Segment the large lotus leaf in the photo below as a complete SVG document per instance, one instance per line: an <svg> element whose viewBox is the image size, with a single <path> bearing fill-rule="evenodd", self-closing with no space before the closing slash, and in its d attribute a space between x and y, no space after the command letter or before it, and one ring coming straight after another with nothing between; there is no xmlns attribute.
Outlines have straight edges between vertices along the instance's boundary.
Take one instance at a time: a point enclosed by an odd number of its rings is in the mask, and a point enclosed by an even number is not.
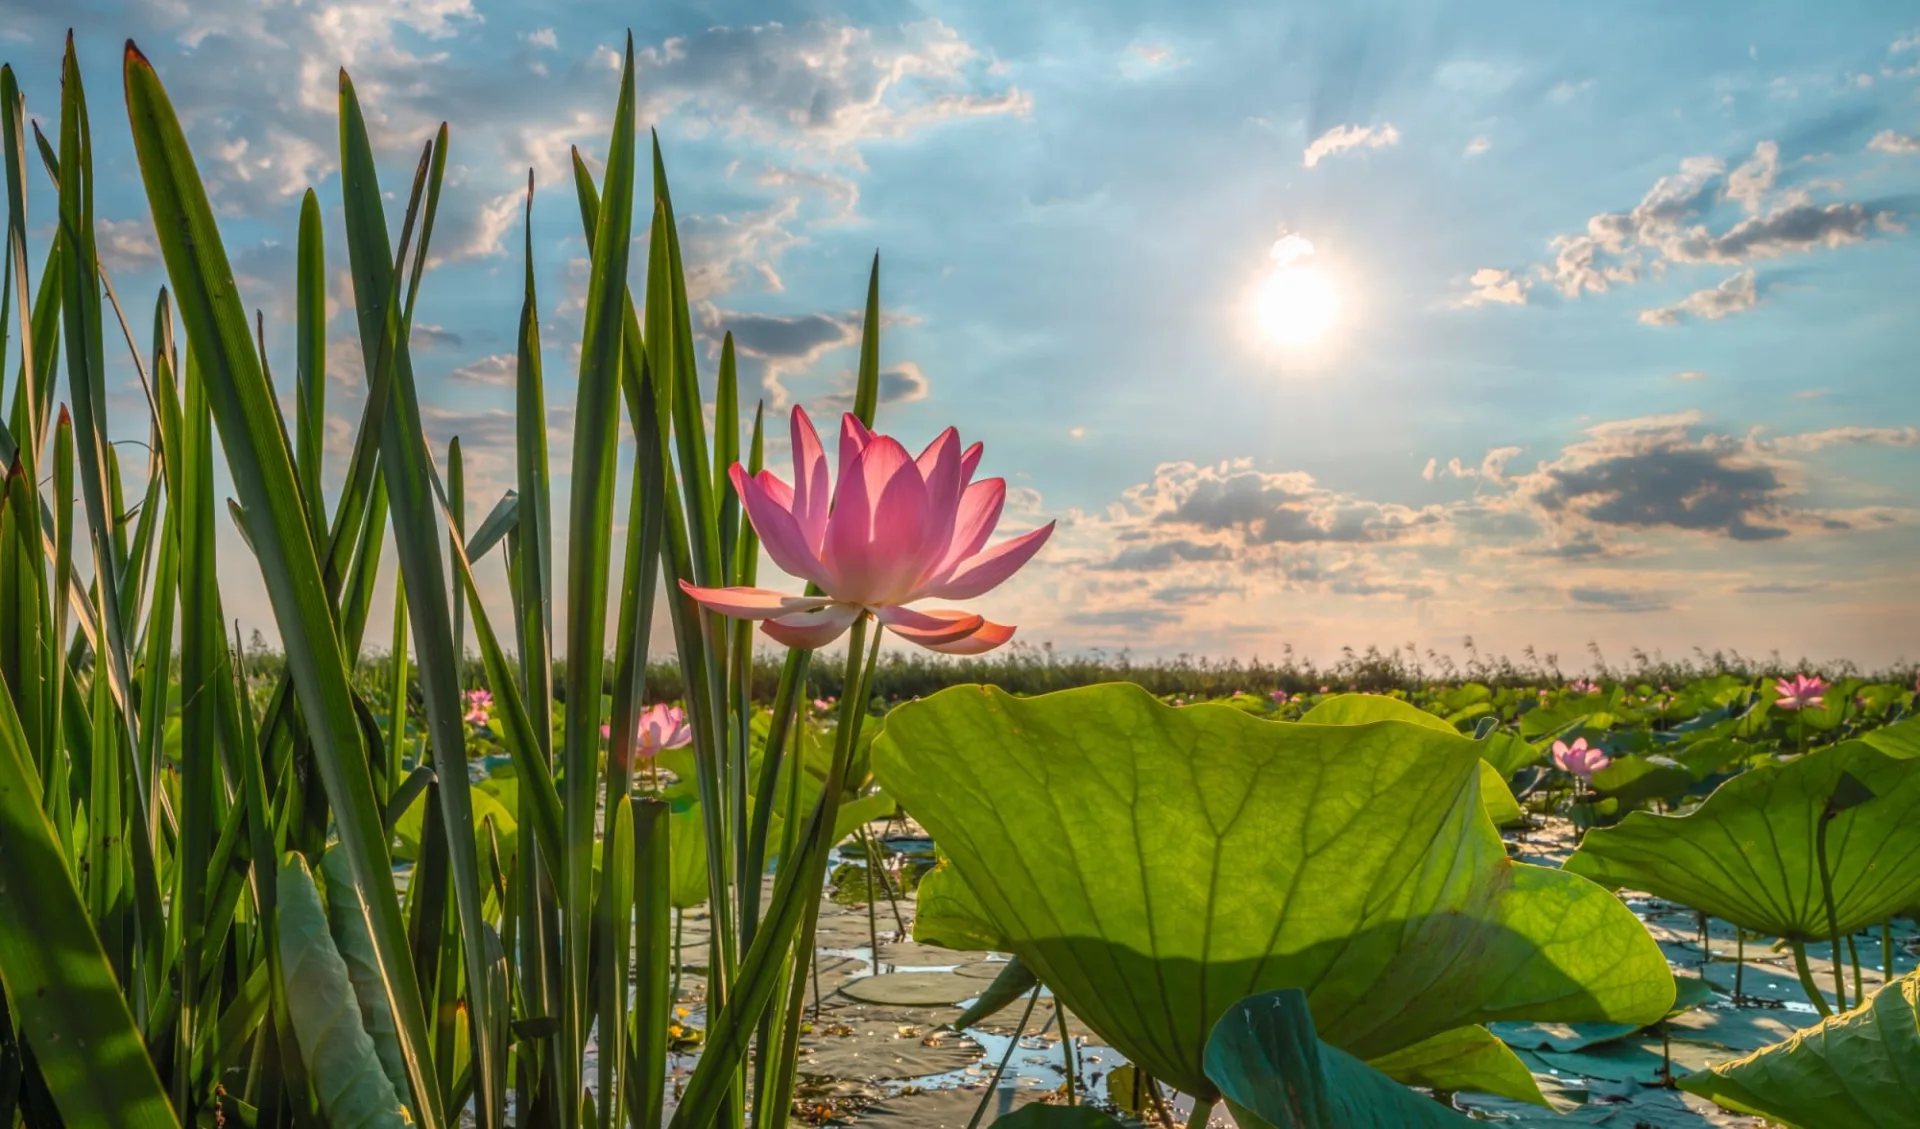
<svg viewBox="0 0 1920 1129"><path fill-rule="evenodd" d="M934 868L922 876L914 894L916 903L913 937L917 942L963 951L1009 952L1012 947L949 860L942 859Z"/></svg>
<svg viewBox="0 0 1920 1129"><path fill-rule="evenodd" d="M1843 934L1871 926L1920 901L1920 761L1891 757L1862 742L1849 741L1785 763L1761 765L1725 782L1695 810L1680 816L1633 812L1615 827L1591 829L1565 868L1609 886L1647 891L1759 933L1811 939L1830 935L1817 858L1817 830L1830 798L1848 775L1866 786L1876 797L1845 809L1833 818L1827 832L1827 850L1838 929Z"/></svg>
<svg viewBox="0 0 1920 1129"><path fill-rule="evenodd" d="M1297 988L1254 995L1231 1006L1215 1026L1205 1050L1206 1074L1228 1102L1240 1129L1452 1129L1474 1125L1470 1119L1401 1085L1361 1061L1318 1039L1305 993Z"/></svg>
<svg viewBox="0 0 1920 1129"><path fill-rule="evenodd" d="M1679 1086L1734 1111L1761 1116L1797 1129L1896 1129L1920 1124L1920 974L1912 973L1876 993L1864 1006L1833 1017L1782 1042L1682 1079Z"/></svg>
<svg viewBox="0 0 1920 1129"><path fill-rule="evenodd" d="M1864 734L1860 739L1889 755L1904 758L1920 758L1920 717L1914 717Z"/></svg>
<svg viewBox="0 0 1920 1129"><path fill-rule="evenodd" d="M1550 1105L1528 1067L1512 1049L1484 1026L1472 1025L1445 1032L1371 1061L1370 1066L1398 1082L1449 1092L1474 1092L1492 1094L1543 1106Z"/></svg>
<svg viewBox="0 0 1920 1129"><path fill-rule="evenodd" d="M484 820L491 818L503 858L511 856L517 841L517 822L514 812L487 790L476 788L470 792L476 845L480 859L485 859L492 852ZM427 802L427 792L422 792L394 824L396 840L391 856L397 861L417 861Z"/></svg>
<svg viewBox="0 0 1920 1129"><path fill-rule="evenodd" d="M1303 723L1330 725L1356 725L1382 721L1401 721L1457 736L1458 730L1445 720L1398 699L1378 695L1344 694L1326 699L1307 711L1299 720ZM1490 818L1500 826L1518 821L1523 813L1506 782L1513 770L1505 770L1484 757L1491 747L1476 742L1476 749L1482 756L1480 792Z"/></svg>
<svg viewBox="0 0 1920 1129"><path fill-rule="evenodd" d="M328 921L311 874L302 856L291 853L279 869L277 923L285 993L293 1030L327 1125L343 1129L399 1129L412 1123L380 1061L373 1041L362 1025L362 1014L348 971L331 938Z"/></svg>
<svg viewBox="0 0 1920 1129"><path fill-rule="evenodd" d="M1200 1061L1206 1035L1229 1005L1251 993L1307 985L1323 1039L1364 1058L1383 1055L1457 1027L1502 1018L1652 1022L1665 1012L1675 991L1664 958L1642 925L1617 899L1575 875L1512 862L1481 807L1475 741L1410 724L1324 725L1263 721L1224 707L1169 708L1131 685L1103 685L1021 700L989 687L956 687L892 711L874 753L877 777L934 836L1004 944L1096 1031L1151 1074L1191 1093L1210 1093Z"/></svg>

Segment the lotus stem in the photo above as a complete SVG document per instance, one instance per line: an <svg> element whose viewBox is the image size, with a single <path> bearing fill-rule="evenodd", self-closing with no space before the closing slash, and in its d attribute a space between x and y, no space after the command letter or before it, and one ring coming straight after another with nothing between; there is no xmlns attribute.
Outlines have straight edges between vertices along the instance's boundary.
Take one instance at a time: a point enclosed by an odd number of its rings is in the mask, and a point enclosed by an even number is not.
<svg viewBox="0 0 1920 1129"><path fill-rule="evenodd" d="M967 1129L978 1129L987 1107L999 1086L1005 1070L1019 1044L1036 1004L1042 986L1037 982L1029 995L1026 1007L1009 1040L1007 1047L992 1076L979 1104L968 1122Z"/></svg>
<svg viewBox="0 0 1920 1129"><path fill-rule="evenodd" d="M881 955L877 929L877 914L874 870L875 864L872 851L866 841L864 831L860 831L859 838L865 851L865 863L866 905L869 928L871 956L876 973L881 970L880 959Z"/></svg>
<svg viewBox="0 0 1920 1129"><path fill-rule="evenodd" d="M1212 1100L1196 1097L1194 1108L1187 1122L1187 1129L1207 1129L1214 1104Z"/></svg>
<svg viewBox="0 0 1920 1129"><path fill-rule="evenodd" d="M1075 1046L1067 1024L1067 1012L1063 1003L1056 999L1055 1006L1057 1023L1062 1044L1063 1060L1066 1077L1067 1100L1069 1106L1077 1105L1077 1074L1075 1058Z"/></svg>
<svg viewBox="0 0 1920 1129"><path fill-rule="evenodd" d="M1853 1000L1856 1007L1864 1000L1861 966L1857 949L1855 935L1849 934L1847 938L1847 946L1853 974Z"/></svg>
<svg viewBox="0 0 1920 1129"><path fill-rule="evenodd" d="M1743 999L1744 955L1745 930L1736 924L1736 966L1733 997L1736 1005Z"/></svg>
<svg viewBox="0 0 1920 1129"><path fill-rule="evenodd" d="M1882 948L1882 961L1883 987L1893 981L1894 961L1891 925L1890 921L1883 921L1880 927L1880 936Z"/></svg>
<svg viewBox="0 0 1920 1129"><path fill-rule="evenodd" d="M1829 928L1830 952L1836 996L1837 1009L1844 1012L1848 1008L1840 949L1840 936L1833 896L1827 848L1827 832L1833 816L1830 804L1828 810L1821 817L1816 833L1816 850L1825 911Z"/></svg>
<svg viewBox="0 0 1920 1129"><path fill-rule="evenodd" d="M1833 1013L1822 992L1814 982L1805 954L1804 941L1798 938L1790 940L1789 945L1794 957L1797 974L1803 988L1822 1019L1830 1018Z"/></svg>

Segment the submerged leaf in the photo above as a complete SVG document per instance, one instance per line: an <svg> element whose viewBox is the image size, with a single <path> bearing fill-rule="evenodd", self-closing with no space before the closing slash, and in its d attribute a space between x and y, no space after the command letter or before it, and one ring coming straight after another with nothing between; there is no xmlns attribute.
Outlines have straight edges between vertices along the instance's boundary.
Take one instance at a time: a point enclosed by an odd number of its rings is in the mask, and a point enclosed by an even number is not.
<svg viewBox="0 0 1920 1129"><path fill-rule="evenodd" d="M1665 960L1633 913L1605 891L1570 874L1512 862L1480 806L1477 745L1463 736L1411 724L1321 725L1268 722L1224 706L1166 707L1136 686L1108 684L1023 700L980 686L954 688L893 710L873 752L878 779L935 836L1004 950L1013 952L1094 1030L1152 1074L1190 1093L1211 1093L1200 1059L1208 1030L1230 1005L1250 993L1311 984L1311 1003L1326 1041L1363 1057L1381 1056L1464 1025L1505 1018L1653 1022L1664 1014L1675 992ZM937 869L920 887L923 907L946 881Z"/></svg>

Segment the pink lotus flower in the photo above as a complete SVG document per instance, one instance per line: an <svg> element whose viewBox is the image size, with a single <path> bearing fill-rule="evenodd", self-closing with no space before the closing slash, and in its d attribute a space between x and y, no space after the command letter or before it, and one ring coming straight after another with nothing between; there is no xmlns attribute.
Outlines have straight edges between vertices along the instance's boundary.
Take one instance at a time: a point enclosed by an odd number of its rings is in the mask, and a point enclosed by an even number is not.
<svg viewBox="0 0 1920 1129"><path fill-rule="evenodd" d="M1277 689L1269 692L1269 697L1275 706L1285 706L1289 700L1289 697L1286 691Z"/></svg>
<svg viewBox="0 0 1920 1129"><path fill-rule="evenodd" d="M956 429L948 428L915 459L894 438L869 432L852 413L842 417L838 482L830 484L825 453L809 417L796 405L791 416L794 481L791 485L765 470L752 477L737 463L729 473L754 528L775 563L789 574L819 586L824 596L795 596L760 588L701 588L682 582L683 591L712 611L735 618L764 620L763 630L778 643L815 650L835 640L868 612L894 633L931 650L962 655L982 654L1010 640L1015 629L957 609L916 610L905 605L924 599L968 600L993 589L1024 565L1050 537L1054 523L987 548L1005 501L1004 479L971 480L983 450L979 443L963 450Z"/></svg>
<svg viewBox="0 0 1920 1129"><path fill-rule="evenodd" d="M812 705L813 709L817 712L824 713L828 713L832 711L836 703L837 699L832 697L817 699L813 700Z"/></svg>
<svg viewBox="0 0 1920 1129"><path fill-rule="evenodd" d="M1612 760L1601 748L1589 746L1585 738L1578 738L1570 745L1563 741L1555 741L1552 747L1552 757L1556 766L1590 784L1593 774L1607 767Z"/></svg>
<svg viewBox="0 0 1920 1129"><path fill-rule="evenodd" d="M1792 679L1777 679L1775 684L1776 698L1774 705L1778 708L1788 710L1824 707L1824 694L1829 684L1816 676L1797 675Z"/></svg>
<svg viewBox="0 0 1920 1129"><path fill-rule="evenodd" d="M1600 693L1602 688L1598 684L1591 681L1582 679L1575 681L1568 686L1570 691L1577 694L1588 695Z"/></svg>
<svg viewBox="0 0 1920 1129"><path fill-rule="evenodd" d="M490 713L493 702L493 695L486 689L468 690L463 696L466 704L465 721L477 726L486 726L490 719Z"/></svg>
<svg viewBox="0 0 1920 1129"><path fill-rule="evenodd" d="M635 753L643 758L650 758L665 749L683 747L691 742L691 730L683 710L679 707L658 703L645 709L638 720ZM602 739L611 739L610 725L603 724L600 728Z"/></svg>

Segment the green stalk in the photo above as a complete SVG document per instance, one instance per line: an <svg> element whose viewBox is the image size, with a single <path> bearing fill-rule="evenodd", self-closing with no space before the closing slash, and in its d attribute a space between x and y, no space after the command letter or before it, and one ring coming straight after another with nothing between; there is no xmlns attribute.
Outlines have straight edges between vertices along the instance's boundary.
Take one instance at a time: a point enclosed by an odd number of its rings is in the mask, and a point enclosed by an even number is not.
<svg viewBox="0 0 1920 1129"><path fill-rule="evenodd" d="M1833 895L1827 848L1827 833L1834 814L1830 811L1822 813L1816 831L1816 853L1822 890L1824 908L1829 928L1830 952L1836 996L1836 1010L1843 1012L1847 1010L1847 1002L1836 912Z"/></svg>
<svg viewBox="0 0 1920 1129"><path fill-rule="evenodd" d="M803 953L811 946L811 932L803 929L805 919L817 912L845 779L864 711L852 695L844 698L832 765L803 839L802 853L791 867L782 866L765 922L740 964L735 993L710 1022L706 1047L670 1123L673 1129L697 1129L711 1124L732 1092L755 1029L781 981L789 951ZM867 651L869 617L863 615L854 623L847 654L846 684L861 685L863 653Z"/></svg>
<svg viewBox="0 0 1920 1129"><path fill-rule="evenodd" d="M1793 954L1798 978L1804 990L1822 1019L1830 1018L1834 1012L1815 983L1805 954L1804 941L1799 938L1791 938L1788 943Z"/></svg>
<svg viewBox="0 0 1920 1129"><path fill-rule="evenodd" d="M1009 1040L1007 1047L984 1091L981 1099L968 1123L967 1129L977 1129L1013 1055L1017 1049L1040 994L1041 985L1036 982L1029 995L1027 1005Z"/></svg>
<svg viewBox="0 0 1920 1129"><path fill-rule="evenodd" d="M883 632L876 625L870 645L865 645L865 662L860 662L868 616L863 614L856 622L849 640L833 766L822 783L822 810L831 805L829 820L837 820L839 799L845 792L847 772L865 715L870 682ZM791 1107L791 1092L796 1073L801 1012L800 998L805 969L800 967L784 1014L784 1029L779 1046L780 1064L772 1080L774 1095L770 1129L784 1129ZM795 869L805 882L810 876L812 892L793 948L796 964L803 965L811 957L814 962L815 1016L819 1013L818 965L815 938L828 854L834 845L831 821L817 844L818 859ZM796 780L804 766L796 756L792 771ZM878 964L877 937L873 957ZM782 880L788 877L783 859Z"/></svg>
<svg viewBox="0 0 1920 1129"><path fill-rule="evenodd" d="M668 944L671 874L669 807L664 800L649 796L636 801L634 815L635 885L637 904L634 992L628 1045L627 1116L631 1129L659 1129L662 1120L670 1043L668 1027L677 997L678 922L673 925L674 939L671 952ZM669 987L669 960L675 985Z"/></svg>

